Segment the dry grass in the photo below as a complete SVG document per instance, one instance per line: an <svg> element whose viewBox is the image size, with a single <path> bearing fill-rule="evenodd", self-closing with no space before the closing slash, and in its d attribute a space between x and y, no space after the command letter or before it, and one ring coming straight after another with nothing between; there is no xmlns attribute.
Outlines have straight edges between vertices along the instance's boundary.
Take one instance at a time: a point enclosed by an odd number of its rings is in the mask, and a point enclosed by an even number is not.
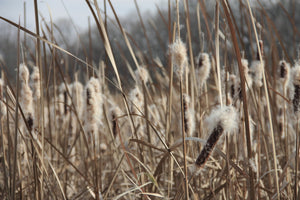
<svg viewBox="0 0 300 200"><path fill-rule="evenodd" d="M60 46L53 35L53 23L39 27L38 6L35 0L36 28L41 31L34 33L19 25L0 16L2 20L18 29L18 64L16 82L8 78L8 67L1 59L2 80L0 84L1 110L0 155L0 199L297 199L299 195L299 132L300 76L299 58L284 69L279 57L275 52L282 51L290 61L287 52L274 24L261 4L259 10L265 20L256 19L248 2L239 1L243 18L248 23L247 32L239 30L229 3L224 0L216 1L214 19L208 16L205 1L199 0L195 8L190 8L188 0L168 1L168 19L158 10L168 32L168 46L159 41L165 50L167 63L164 67L155 56L145 25L146 21L139 12L138 2L134 0L147 48L147 53L141 52L134 38L124 29L110 0L103 5L112 7L115 20L110 21L102 12L97 2L86 1L99 32L106 54L106 61L97 65L90 60L91 56L85 50L86 62ZM116 42L121 51L129 51L131 58L122 57L135 83L129 88L122 86L127 80L120 73L112 47L113 42L106 27L109 22L114 23L124 39L125 49ZM36 41L36 54L31 56L36 64L31 64L24 57L20 35L21 31ZM249 55L243 55L242 34L259 47ZM38 66L39 76L34 80L25 78L20 63L26 64L31 72L34 65ZM77 72L67 73L69 58L85 66ZM32 96L32 89L38 80L40 81L40 98ZM190 12L197 13L197 26L191 26ZM113 80L106 76L109 66L114 71ZM192 29L197 29L199 38L195 40L192 35ZM77 73L85 73L85 80L78 81ZM92 40L90 35L88 47L81 47L91 52ZM158 37L159 31L154 23L150 22ZM203 69L210 70L209 76L201 74ZM28 109L27 103L32 101L34 109ZM296 35L298 29L290 17ZM272 50L264 52L264 43ZM196 44L202 52L193 52ZM183 23L186 27L186 32L179 28ZM202 29L206 29L207 36L203 36ZM130 65L128 60L133 60L134 66ZM281 45L277 47L275 37ZM112 86L117 92L111 92Z"/></svg>

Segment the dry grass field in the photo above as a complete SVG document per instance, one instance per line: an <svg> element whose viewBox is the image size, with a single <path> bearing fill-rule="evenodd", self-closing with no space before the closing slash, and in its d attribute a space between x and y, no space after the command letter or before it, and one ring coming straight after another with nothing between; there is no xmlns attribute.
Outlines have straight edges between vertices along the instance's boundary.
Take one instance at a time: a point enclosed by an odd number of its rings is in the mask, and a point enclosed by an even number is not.
<svg viewBox="0 0 300 200"><path fill-rule="evenodd" d="M222 0L213 1L214 15L209 17L204 0L195 1L192 8L187 0L166 0L167 15L160 15L168 34L168 41L163 41L165 62L154 56L156 50L150 48L152 43L144 26L145 20L139 14L140 29L144 32L143 41L149 48L146 52L138 49L134 39L123 27L116 12L111 20L103 12L103 4L96 1L83 1L90 9L102 43L95 43L88 38L92 46L101 45L106 56L94 62L89 60L89 46L85 47L87 55L82 59L57 42L53 33L54 23L39 24L38 0L35 0L36 32L31 31L17 23L0 16L1 21L11 25L18 32L15 78L8 78L8 69L15 66L7 66L4 56L0 62L1 71L0 90L0 199L131 199L300 199L299 187L300 73L299 53L292 56L288 54L288 49L293 47L286 46L271 18L259 1L255 7L251 6L249 0L230 1ZM113 23L121 35L128 57L121 55L125 68L121 70L112 47L115 42L107 28L107 23ZM231 9L232 3L239 3L244 29L238 28L236 18ZM35 42L35 50L31 52L24 50L24 35ZM299 29L287 11L288 21L292 25L295 38L299 38ZM196 24L191 25L190 12L196 13ZM251 50L246 50L244 44L245 38L251 42ZM75 69L68 65L70 59L81 67ZM113 2L107 0L105 6L113 8ZM197 39L190 33L196 30L198 34ZM194 53L195 45L201 50ZM125 84L130 80L134 84ZM154 22L153 27L159 32ZM109 69L112 75L107 76ZM125 70L128 75L121 74Z"/></svg>

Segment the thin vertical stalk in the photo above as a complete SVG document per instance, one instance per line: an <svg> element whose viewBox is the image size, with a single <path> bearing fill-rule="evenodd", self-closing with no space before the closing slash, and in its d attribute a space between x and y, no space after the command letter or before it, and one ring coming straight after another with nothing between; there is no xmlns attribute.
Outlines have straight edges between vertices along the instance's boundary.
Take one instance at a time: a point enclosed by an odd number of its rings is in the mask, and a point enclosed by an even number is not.
<svg viewBox="0 0 300 200"><path fill-rule="evenodd" d="M188 185L187 172L187 168L186 151L186 143L185 139L184 118L183 98L183 90L182 79L182 75L180 78L180 93L181 111L181 126L183 149L184 167L184 172L185 190L185 199L188 200L189 198Z"/></svg>
<svg viewBox="0 0 300 200"><path fill-rule="evenodd" d="M274 133L273 129L272 116L271 112L269 96L265 74L265 70L263 68L263 82L265 94L267 105L267 109L270 127L271 136L272 146L273 156L275 173L275 177L277 194L277 199L280 200L280 195L279 184L277 168L277 161L275 144ZM256 42L258 47L259 58L262 65L262 54L259 43L257 31L255 26L254 19L250 5L249 0L247 0L248 9L251 17L251 20L253 28L255 35Z"/></svg>
<svg viewBox="0 0 300 200"><path fill-rule="evenodd" d="M39 38L40 34L39 27L38 8L38 5L37 0L34 0L35 17L36 33L38 37L36 38L37 42L36 51L36 66L40 67L39 68L40 78L40 92L41 96L39 100L40 110L39 110L41 114L42 117L41 124L39 124L40 131L41 133L42 139L41 162L41 166L44 166L44 104L43 85L43 72L41 56L40 44L40 40ZM43 181L44 173L41 167L40 176L40 194L41 200L43 200L44 196L43 189Z"/></svg>
<svg viewBox="0 0 300 200"><path fill-rule="evenodd" d="M218 84L219 98L221 107L223 106L222 95L221 81L220 68L220 63L219 46L219 2L218 0L216 1L215 16L215 44L216 60L216 64L218 80Z"/></svg>
<svg viewBox="0 0 300 200"><path fill-rule="evenodd" d="M299 199L297 198L298 196L298 166L299 158L298 160L299 154L299 140L298 142L299 138L299 137L297 133L298 133L299 129L299 120L297 116L296 131L296 141L295 162L295 175L294 192L294 199Z"/></svg>
<svg viewBox="0 0 300 200"><path fill-rule="evenodd" d="M179 7L179 0L176 0L176 5L177 19L177 37L180 38L180 22Z"/></svg>
<svg viewBox="0 0 300 200"><path fill-rule="evenodd" d="M169 75L169 91L168 106L167 110L166 137L168 143L170 144L172 141L172 136L170 132L170 129L172 117L172 105L173 85L173 65L171 57L171 54L168 55ZM168 34L169 44L170 45L174 42L175 38L175 22L172 30L171 8L170 1L171 0L168 0L168 30L169 36ZM173 172L174 160L172 159L170 159L170 169L169 178L170 182L168 185L168 198L170 198L170 192L171 194L173 183L172 185L173 179ZM173 33L172 31L173 29Z"/></svg>
<svg viewBox="0 0 300 200"><path fill-rule="evenodd" d="M15 200L16 198L15 188L16 186L16 174L17 156L17 148L18 140L17 142L18 126L18 115L19 108L18 104L19 100L19 76L20 58L20 21L19 19L18 35L18 39L17 58L17 75L16 98L15 121L15 130L14 141L14 145L13 170L13 182L11 194L12 194L12 199Z"/></svg>
<svg viewBox="0 0 300 200"><path fill-rule="evenodd" d="M241 83L241 87L243 106L245 122L246 134L247 144L247 148L248 160L252 158L251 142L250 131L249 116L248 112L247 99L245 84L244 68L243 67L241 61L241 57L240 50L238 44L237 39L232 21L230 15L227 5L225 1L226 0L222 0L221 2L229 27L229 28L234 46L235 54L237 58L240 77ZM250 199L256 199L255 196L254 178L254 174L251 167L249 166L248 171L249 169L249 174L250 178L249 183L250 189L249 193L250 195Z"/></svg>

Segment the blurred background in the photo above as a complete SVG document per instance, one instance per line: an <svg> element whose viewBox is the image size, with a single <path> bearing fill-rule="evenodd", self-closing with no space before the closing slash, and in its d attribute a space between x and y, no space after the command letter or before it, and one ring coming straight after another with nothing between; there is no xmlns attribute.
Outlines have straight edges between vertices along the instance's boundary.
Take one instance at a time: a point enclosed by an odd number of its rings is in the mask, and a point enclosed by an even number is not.
<svg viewBox="0 0 300 200"><path fill-rule="evenodd" d="M50 37L49 28L53 22L53 30L55 41L58 45L80 58L87 61L95 66L102 60L107 62L104 47L90 10L84 0L52 0L50 1L38 1L39 11L39 19L41 32L46 37ZM157 63L153 63L154 59L166 67L168 40L168 0L112 0L113 6L133 45L135 53L143 56L138 56L139 62L148 66L150 72ZM286 48L290 59L296 59L299 40L300 18L300 2L295 0L276 1L272 0L251 1L255 17L259 20L256 25L261 27L261 37L264 41L268 36L267 30L274 31L273 35L279 47L279 36ZM214 1L200 0L190 0L189 5L191 31L193 42L193 51L196 56L202 47L206 52L214 52L209 50L208 34L207 29L214 34ZM127 77L129 72L125 64L127 62L134 66L132 59L117 24L108 1L98 1L102 16L106 23L108 34L119 70L122 76ZM34 1L14 0L1 0L0 12L1 16L21 25L35 33L34 10ZM0 56L5 62L8 68L8 75L13 78L17 62L17 28L10 25L4 21L0 21ZM251 27L243 16L247 15L246 9L240 9L246 5L242 0L229 1L239 32L239 41L241 46L245 51L246 58L251 59L255 56L256 47L254 38L248 34ZM21 32L23 54L28 60L32 60L35 47L35 39ZM198 2L202 3L206 11L205 15L210 23L205 24L203 19L204 15L200 12L202 39L198 31L196 7ZM68 59L67 74L82 69L82 64L77 62L73 59ZM186 29L183 5L181 5L182 38L185 43ZM272 48L266 39L264 48L266 54L270 54ZM172 20L175 20L175 7L176 1L171 0ZM109 78L113 73L109 67L106 72ZM220 19L220 27L224 30L221 22L225 19ZM142 15L139 19L137 7ZM283 53L278 51L279 57L283 57ZM143 23L146 32L143 31L142 24ZM267 18L262 9L266 10ZM225 43L224 37L221 43ZM267 19L271 19L272 24Z"/></svg>

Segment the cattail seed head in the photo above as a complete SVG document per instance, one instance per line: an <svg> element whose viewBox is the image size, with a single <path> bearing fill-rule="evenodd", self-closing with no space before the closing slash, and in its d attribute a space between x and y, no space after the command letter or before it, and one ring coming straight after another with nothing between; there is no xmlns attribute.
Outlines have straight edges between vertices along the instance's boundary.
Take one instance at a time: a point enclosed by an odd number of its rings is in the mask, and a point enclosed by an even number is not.
<svg viewBox="0 0 300 200"><path fill-rule="evenodd" d="M112 130L114 137L116 137L118 132L118 118L121 114L121 111L118 106L114 105L113 104L109 111L110 121L111 119Z"/></svg>
<svg viewBox="0 0 300 200"><path fill-rule="evenodd" d="M29 71L26 65L24 64L20 64L19 72L19 76L21 84L20 103L22 109L25 116L25 119L29 126L29 131L31 131L33 127L34 120L33 115L34 117L34 111L33 102L32 91L28 84L29 76Z"/></svg>
<svg viewBox="0 0 300 200"><path fill-rule="evenodd" d="M146 83L148 82L150 77L148 71L145 67L141 66L140 67L136 69L135 73L136 77L138 83L142 83L142 82Z"/></svg>
<svg viewBox="0 0 300 200"><path fill-rule="evenodd" d="M253 87L252 86L253 81L252 78L249 73L248 60L246 59L241 59L241 61L244 71L245 79L248 85L248 88L246 85L246 90L249 88Z"/></svg>
<svg viewBox="0 0 300 200"><path fill-rule="evenodd" d="M210 115L207 117L205 121L207 125L208 129L209 132L214 129L217 125L218 124L220 124L223 128L225 132L232 132L237 129L238 125L238 115L236 109L232 106L222 106L224 107L214 109L212 110Z"/></svg>
<svg viewBox="0 0 300 200"><path fill-rule="evenodd" d="M77 110L79 116L83 115L82 114L83 106L83 97L82 99L83 91L83 86L80 82L76 81L72 83L71 88L72 99L74 103L75 107Z"/></svg>
<svg viewBox="0 0 300 200"><path fill-rule="evenodd" d="M217 143L217 142L224 132L231 132L236 129L237 129L238 125L238 116L237 112L234 107L230 106L226 106L213 110L209 117L206 120L207 123L211 134L210 135L206 142L206 143L198 157L195 163L198 168L200 168L204 166L214 148Z"/></svg>
<svg viewBox="0 0 300 200"><path fill-rule="evenodd" d="M136 114L140 112L138 111L143 111L144 103L144 97L142 93L137 86L135 88L130 91L129 95L129 99L132 103L130 109L133 114Z"/></svg>
<svg viewBox="0 0 300 200"><path fill-rule="evenodd" d="M169 46L169 50L171 54L172 58L172 61L175 66L175 71L178 77L182 77L187 60L187 52L185 44L182 42L180 38L177 38L175 42Z"/></svg>
<svg viewBox="0 0 300 200"><path fill-rule="evenodd" d="M292 76L293 80L292 81L294 88L293 101L292 99L293 104L293 108L295 113L299 111L300 101L300 65L296 65L293 69L293 78Z"/></svg>
<svg viewBox="0 0 300 200"><path fill-rule="evenodd" d="M19 75L20 81L26 83L24 84L28 84L29 76L29 71L27 67L24 63L21 63L19 67Z"/></svg>
<svg viewBox="0 0 300 200"><path fill-rule="evenodd" d="M197 64L196 72L198 83L200 85L201 89L203 85L208 78L210 73L211 67L211 63L209 57L210 56L206 53L199 53L199 54L196 60L196 66Z"/></svg>
<svg viewBox="0 0 300 200"><path fill-rule="evenodd" d="M88 133L96 133L97 131L97 118L98 110L97 97L94 85L89 81L86 86L85 91L85 128Z"/></svg>
<svg viewBox="0 0 300 200"><path fill-rule="evenodd" d="M31 86L33 89L33 93L34 99L39 99L41 95L40 92L40 79L39 68L35 66L34 68L33 66L33 71L30 77L31 79Z"/></svg>
<svg viewBox="0 0 300 200"><path fill-rule="evenodd" d="M251 72L254 84L256 87L260 87L264 84L262 82L264 66L264 61L262 62L258 60L253 60L251 64L250 71Z"/></svg>
<svg viewBox="0 0 300 200"><path fill-rule="evenodd" d="M195 129L195 123L194 114L193 110L190 105L190 99L188 95L187 94L183 94L183 100L184 118L184 127L185 131L188 136L192 136L193 133Z"/></svg>
<svg viewBox="0 0 300 200"><path fill-rule="evenodd" d="M280 72L280 78L286 80L290 79L289 78L290 65L284 60L282 60L279 62Z"/></svg>

